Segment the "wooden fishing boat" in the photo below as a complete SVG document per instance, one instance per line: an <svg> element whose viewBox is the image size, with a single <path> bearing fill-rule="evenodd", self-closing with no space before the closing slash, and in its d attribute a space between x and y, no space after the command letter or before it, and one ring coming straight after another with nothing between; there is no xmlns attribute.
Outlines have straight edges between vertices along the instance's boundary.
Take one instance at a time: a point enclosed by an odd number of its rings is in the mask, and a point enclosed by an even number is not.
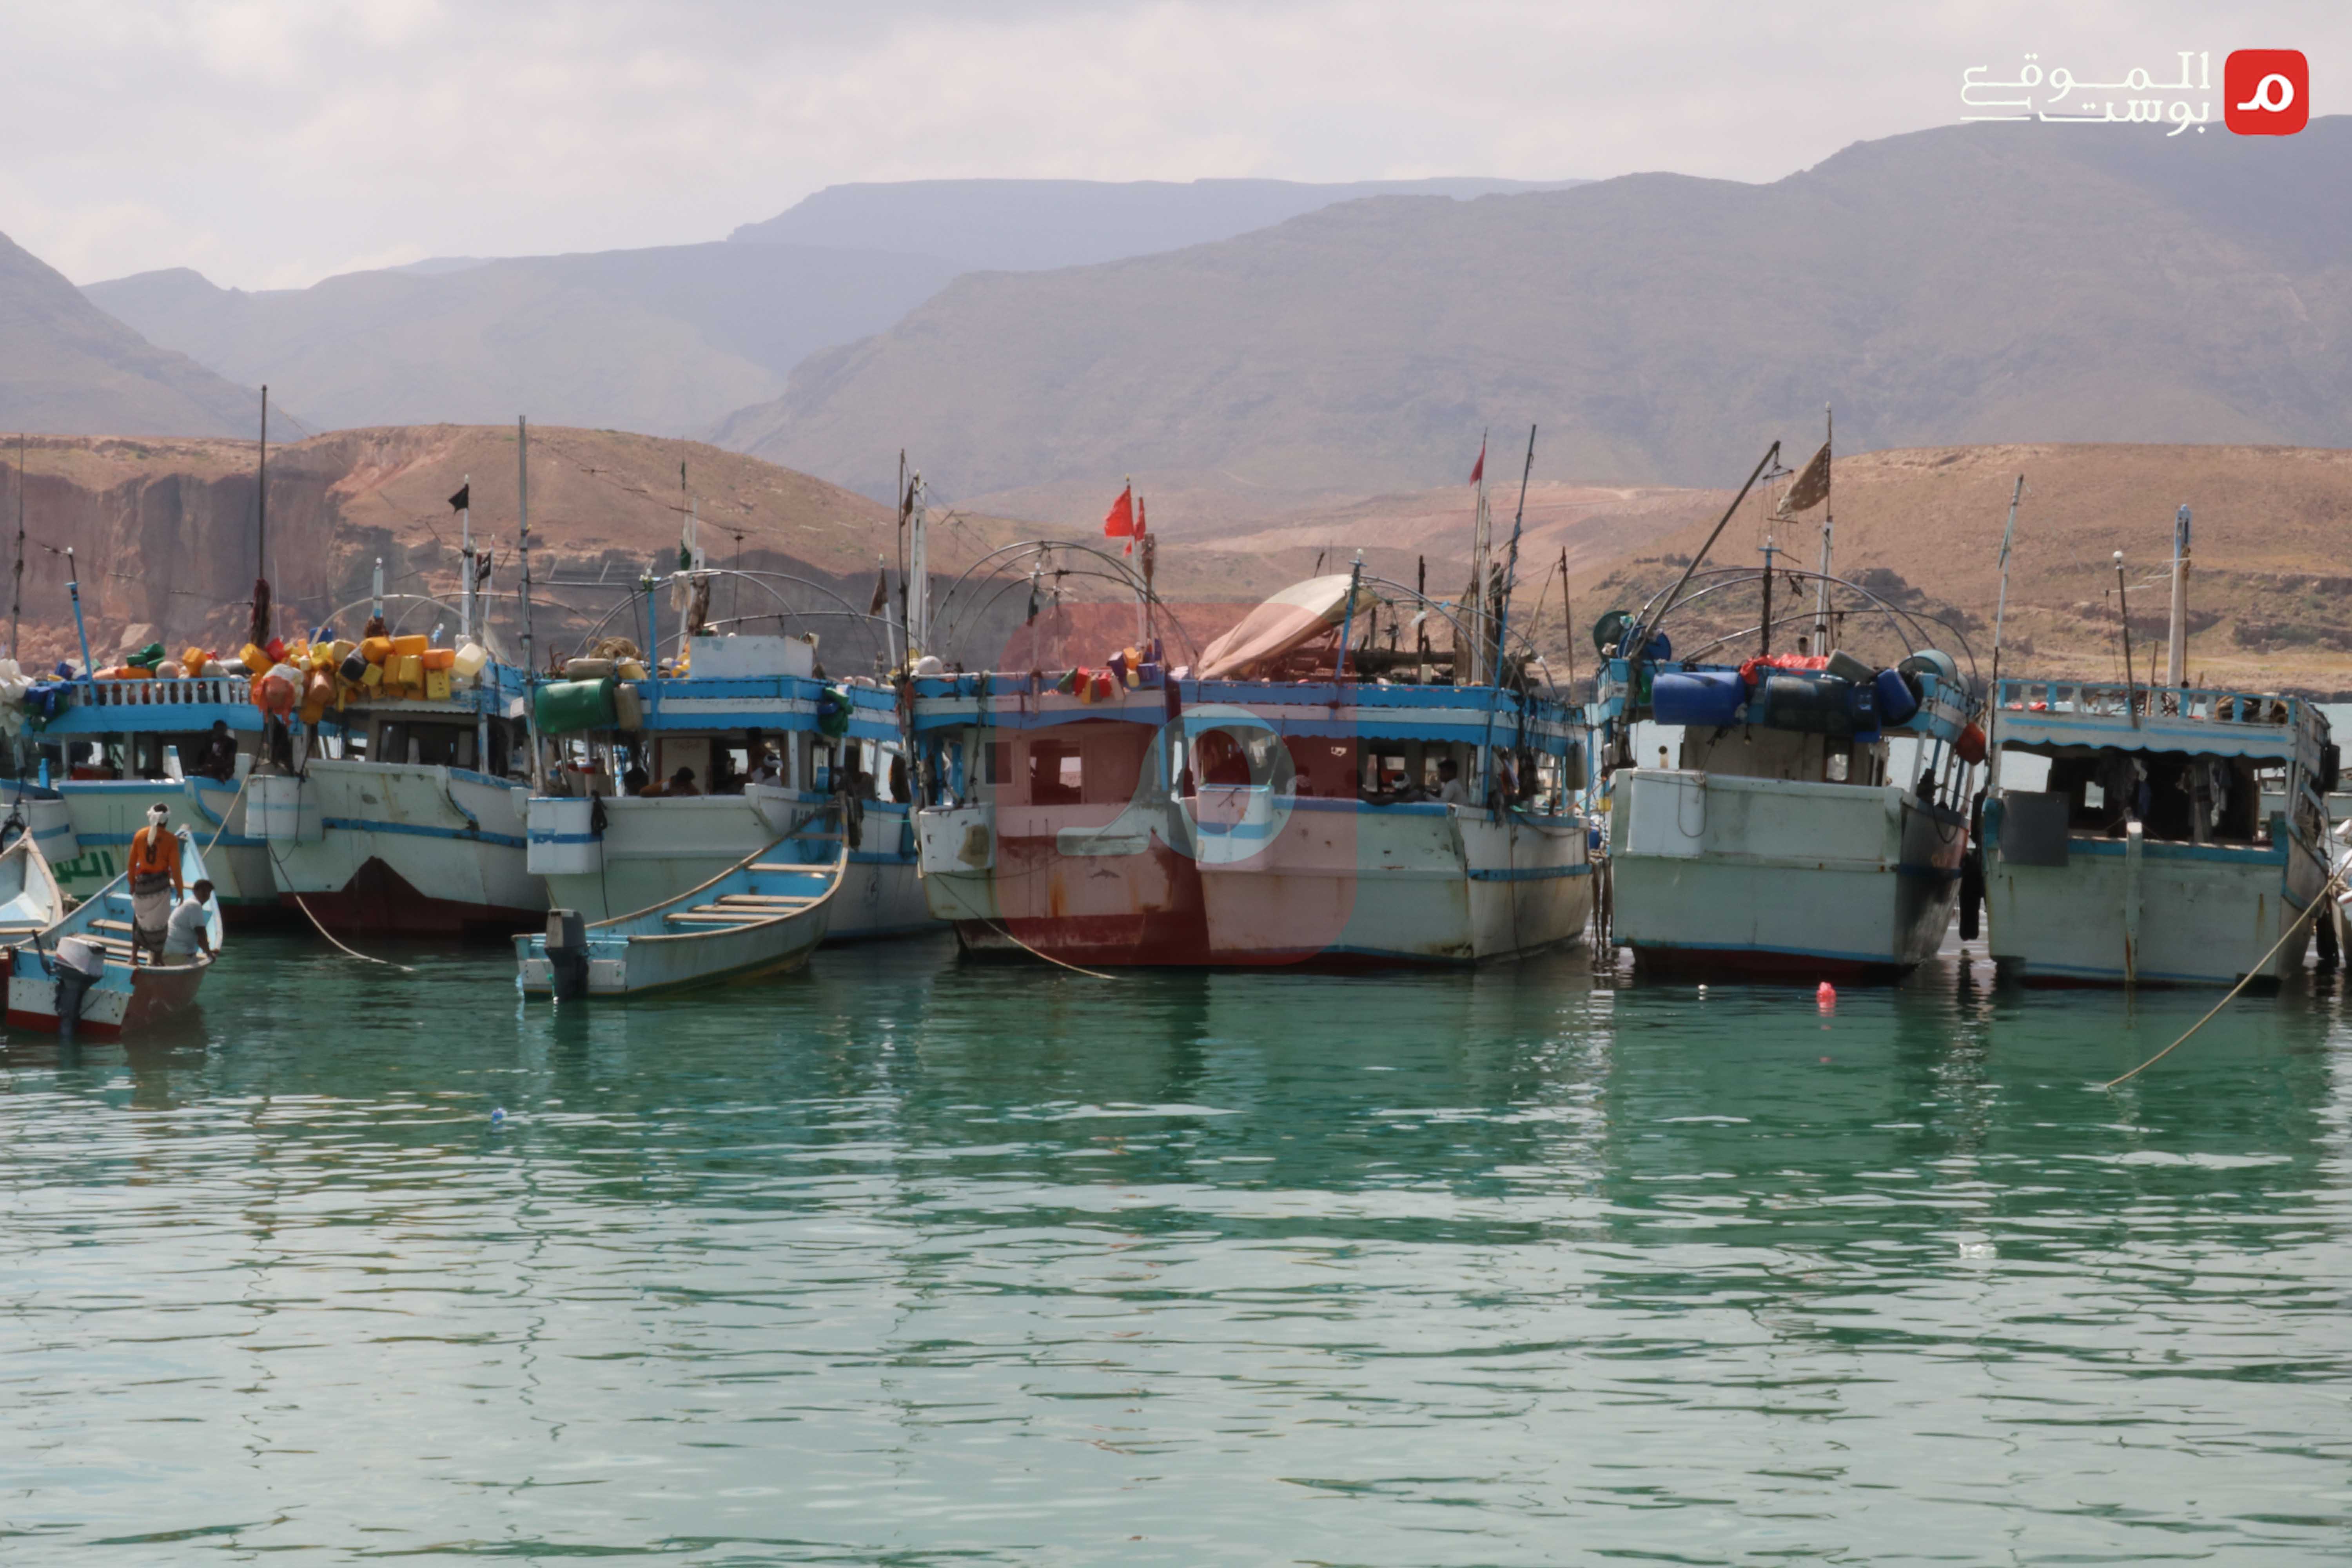
<svg viewBox="0 0 2352 1568"><path fill-rule="evenodd" d="M114 879L68 914L20 936L14 926L0 925L0 934L10 938L7 1021L11 1026L46 1033L61 1032L60 998L79 990L78 1010L62 1020L65 1033L109 1039L155 1026L190 1009L215 957L204 955L161 963L137 956L132 942L132 902L126 874ZM21 884L16 898L0 906L0 917L21 903L28 911L39 902L43 879L52 899L57 888L44 863L37 873L6 870L23 848L22 841L0 856L0 890ZM182 881L187 889L208 877L194 835L184 827L178 832ZM224 936L217 899L211 907L207 935L216 957ZM70 966L88 977L87 986L59 972Z"/></svg>
<svg viewBox="0 0 2352 1568"><path fill-rule="evenodd" d="M520 987L528 994L558 994L567 966L576 976L584 967L584 996L629 998L666 991L743 982L798 969L824 940L849 859L845 853L824 864L780 858L795 840L779 839L701 886L637 912L583 926L559 910L550 918L550 931L515 936Z"/></svg>

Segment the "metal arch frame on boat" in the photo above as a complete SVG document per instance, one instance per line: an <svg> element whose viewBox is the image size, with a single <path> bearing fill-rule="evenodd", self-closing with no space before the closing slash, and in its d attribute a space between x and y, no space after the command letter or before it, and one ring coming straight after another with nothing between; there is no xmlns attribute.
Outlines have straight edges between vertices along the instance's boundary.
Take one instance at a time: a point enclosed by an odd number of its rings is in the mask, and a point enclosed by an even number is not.
<svg viewBox="0 0 2352 1568"><path fill-rule="evenodd" d="M1916 640L1916 647L1935 647L1921 628L1923 621L1948 631L1958 644L1968 662L1972 684L1977 680L1977 660L1965 632L1955 623L1940 616L1921 616L1891 604L1869 589L1843 577L1796 568L1774 569L1783 578L1796 582L1818 582L1848 588L1864 597ZM1675 602L1672 609L1680 609L1720 589L1762 580L1762 570L1749 567L1724 567L1699 575L1720 579ZM1663 615L1657 624L1649 623L1645 618L1635 623L1646 633L1654 634L1664 625ZM1719 639L1711 647L1748 634L1742 631ZM1655 595L1642 606L1643 618L1659 595Z"/></svg>
<svg viewBox="0 0 2352 1568"><path fill-rule="evenodd" d="M977 571L994 559L1033 551L1043 561L1057 550L1093 556L1113 569L1112 574L1073 573L1066 568L1056 575L1103 575L1107 580L1122 583L1156 609L1164 610L1193 658L1198 658L1199 646L1164 598L1120 557L1080 541L1030 540L997 547L976 559L957 575L936 601L934 612L938 623L946 624L948 605ZM980 606L983 610L1013 585L1034 581L1038 574L1034 572L1005 580Z"/></svg>
<svg viewBox="0 0 2352 1568"><path fill-rule="evenodd" d="M1198 646L1172 607L1155 593L1150 595L1150 604L1166 613L1168 619L1195 659L1199 657ZM1016 576L1004 581L972 611L975 616L985 612L1008 592L1033 583L1034 578ZM1124 581L1107 574L1071 568L1061 568L1055 573L1055 577L1078 576L1117 582Z"/></svg>
<svg viewBox="0 0 2352 1568"><path fill-rule="evenodd" d="M1396 589L1401 599L1417 601L1438 612L1454 636L1457 647L1465 636L1463 623L1453 614L1448 602L1433 598L1423 591L1375 574L1366 574L1361 582L1381 584ZM1547 689L1552 700L1560 701L1559 688L1548 662L1527 633L1521 630L1518 634L1519 646L1525 649L1530 663L1542 662ZM1506 627L1503 636L1507 648L1510 633ZM1490 683L1500 689L1502 682Z"/></svg>
<svg viewBox="0 0 2352 1568"><path fill-rule="evenodd" d="M887 624L887 619L858 609L835 591L818 582L790 574L729 568L711 568L698 573L673 574L649 580L655 584L669 581L679 575L750 580L772 596L786 613L803 616L836 616L857 620ZM627 590L628 598L608 609L583 636L582 650L592 647L598 634L624 609L633 608L639 594L650 594L648 580L643 578L626 583L569 584L574 586L606 586ZM771 578L812 588L844 606L840 612L808 611L798 609L765 580ZM678 640L674 637L658 640L647 657L657 657L660 645ZM734 621L759 617L738 617Z"/></svg>

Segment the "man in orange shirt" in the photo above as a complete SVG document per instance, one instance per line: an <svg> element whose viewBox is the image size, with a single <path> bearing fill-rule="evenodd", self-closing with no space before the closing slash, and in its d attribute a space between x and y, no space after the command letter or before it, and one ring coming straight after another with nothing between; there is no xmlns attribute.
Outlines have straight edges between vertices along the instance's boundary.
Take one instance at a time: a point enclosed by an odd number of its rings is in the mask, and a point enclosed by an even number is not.
<svg viewBox="0 0 2352 1568"><path fill-rule="evenodd" d="M149 808L147 824L132 835L130 855L129 881L133 907L133 947L160 961L168 933L169 915L182 889L179 840L168 828L168 808L159 802Z"/></svg>

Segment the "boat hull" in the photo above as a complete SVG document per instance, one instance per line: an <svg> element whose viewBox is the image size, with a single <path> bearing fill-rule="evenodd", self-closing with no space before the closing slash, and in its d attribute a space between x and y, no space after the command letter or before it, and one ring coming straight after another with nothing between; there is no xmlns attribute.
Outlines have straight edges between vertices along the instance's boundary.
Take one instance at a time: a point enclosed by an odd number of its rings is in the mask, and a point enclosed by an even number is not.
<svg viewBox="0 0 2352 1568"><path fill-rule="evenodd" d="M1318 963L1467 963L1572 942L1583 936L1592 900L1585 827L1573 818L1543 819L1433 804L1375 806L1354 801L1276 798L1244 807L1238 827L1271 810L1283 814L1275 830L1227 855L1204 848L1200 868L1211 960L1219 963L1275 965ZM1217 844L1216 802L1202 791L1203 845Z"/></svg>
<svg viewBox="0 0 2352 1568"><path fill-rule="evenodd" d="M2004 976L2030 985L2230 985L2252 973L2268 982L2283 980L2302 970L2310 938L2309 921L2265 963L2264 959L2319 891L2326 872L2308 849L2143 842L2135 857L2128 840L2070 835L2064 865L2018 865L2002 858L1989 810L1987 882L1988 947Z"/></svg>
<svg viewBox="0 0 2352 1568"><path fill-rule="evenodd" d="M132 972L125 988L103 984L92 986L86 994L76 1032L89 1037L111 1039L149 1030L192 1008L208 967L208 963L142 966ZM55 980L43 973L27 973L22 960L10 979L7 1020L10 1027L54 1035L59 1028Z"/></svg>
<svg viewBox="0 0 2352 1568"><path fill-rule="evenodd" d="M1637 966L1664 974L1721 974L1772 980L1896 978L1936 953L1950 923L1966 844L1965 825L1957 814L1925 805L1900 786L1850 785L1660 770L1628 770L1618 774L1612 816L1612 938L1633 951Z"/></svg>
<svg viewBox="0 0 2352 1568"><path fill-rule="evenodd" d="M1037 956L1080 966L1197 967L1212 963L1198 865L1162 810L1113 815L1098 807L964 807L926 809L917 816L924 889L931 914L953 924L963 950L977 956Z"/></svg>
<svg viewBox="0 0 2352 1568"><path fill-rule="evenodd" d="M541 922L549 905L545 883L528 870L523 826L526 787L455 768L347 762L313 762L302 779L255 780L268 795L261 825L269 841L276 883L284 902L301 907L333 932L501 940Z"/></svg>
<svg viewBox="0 0 2352 1568"><path fill-rule="evenodd" d="M531 803L530 853L543 878L551 908L577 910L592 923L649 908L702 885L824 808L826 799L752 786L740 796L604 800L602 834L554 820L570 801L542 797ZM906 806L869 801L835 907L826 941L848 942L937 931L940 924L927 904L912 849Z"/></svg>

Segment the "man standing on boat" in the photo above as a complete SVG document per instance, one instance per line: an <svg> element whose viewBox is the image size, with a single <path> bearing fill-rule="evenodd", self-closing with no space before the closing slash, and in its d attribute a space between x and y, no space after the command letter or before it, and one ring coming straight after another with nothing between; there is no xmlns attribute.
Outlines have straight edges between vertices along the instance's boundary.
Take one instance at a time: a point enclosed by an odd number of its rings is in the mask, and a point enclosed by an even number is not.
<svg viewBox="0 0 2352 1568"><path fill-rule="evenodd" d="M128 877L133 909L133 948L160 961L167 939L169 916L182 889L179 842L168 828L168 808L160 802L149 807L147 823L131 837Z"/></svg>

